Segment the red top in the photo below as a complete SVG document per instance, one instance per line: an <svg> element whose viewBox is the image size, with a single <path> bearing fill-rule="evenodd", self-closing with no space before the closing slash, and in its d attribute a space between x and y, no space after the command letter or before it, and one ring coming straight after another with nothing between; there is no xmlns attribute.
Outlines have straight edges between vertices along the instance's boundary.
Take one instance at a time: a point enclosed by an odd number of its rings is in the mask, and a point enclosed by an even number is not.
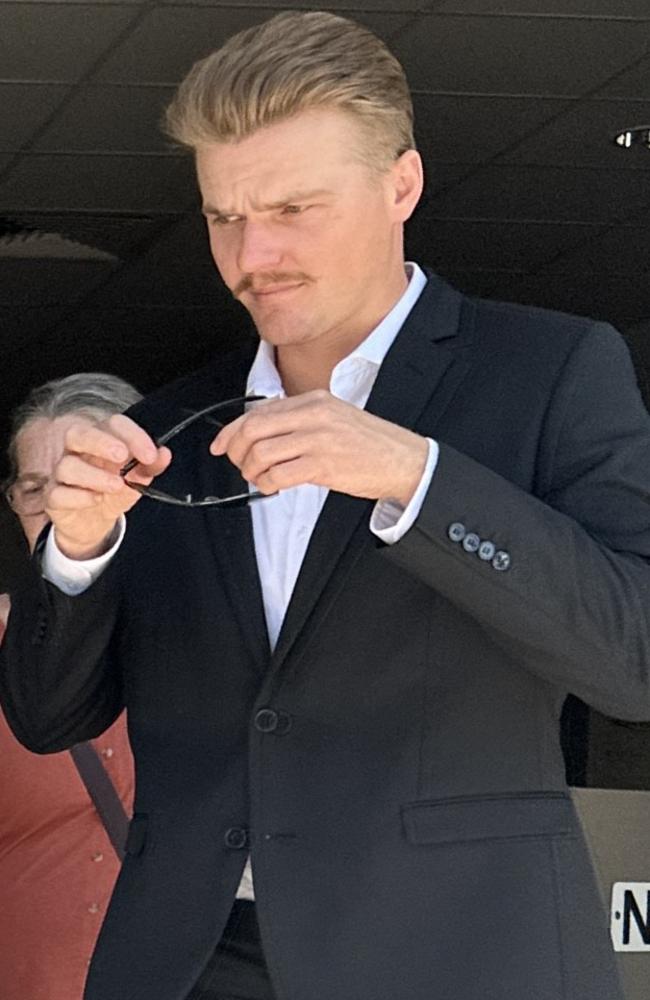
<svg viewBox="0 0 650 1000"><path fill-rule="evenodd" d="M17 742L0 711L0 994L3 1000L81 1000L88 965L120 864L68 751L44 756L30 753ZM123 714L94 744L121 798L128 815L132 815L133 765ZM0 621L0 642L5 629Z"/></svg>

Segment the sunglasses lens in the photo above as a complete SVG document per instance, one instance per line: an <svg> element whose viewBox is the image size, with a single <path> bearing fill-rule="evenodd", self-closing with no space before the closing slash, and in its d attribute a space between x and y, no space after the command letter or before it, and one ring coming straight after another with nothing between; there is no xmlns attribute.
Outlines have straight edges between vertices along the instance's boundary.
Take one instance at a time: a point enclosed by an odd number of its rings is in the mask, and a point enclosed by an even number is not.
<svg viewBox="0 0 650 1000"><path fill-rule="evenodd" d="M178 439L171 447L174 452L186 451L199 455L207 453L207 449L217 430L249 411L251 407L264 401L267 397L251 395L246 397L235 397L195 411L179 407L176 413L177 418L170 429L156 437L158 444L166 444ZM126 485L150 499L179 506L192 507L233 507L244 506L254 499L263 499L265 495L255 492L238 494L230 496L210 496L200 497L196 490L179 495L169 494L152 485L146 486L125 478ZM134 459L122 468L121 475L125 477L137 464ZM228 461L226 457L213 459L214 463ZM195 464L190 462L190 468Z"/></svg>

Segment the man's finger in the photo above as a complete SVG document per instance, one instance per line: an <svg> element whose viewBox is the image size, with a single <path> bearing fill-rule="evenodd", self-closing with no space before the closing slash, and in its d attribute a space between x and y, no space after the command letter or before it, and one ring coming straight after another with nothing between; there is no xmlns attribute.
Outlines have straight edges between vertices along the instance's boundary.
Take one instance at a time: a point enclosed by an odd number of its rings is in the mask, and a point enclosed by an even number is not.
<svg viewBox="0 0 650 1000"><path fill-rule="evenodd" d="M226 454L231 441L238 431L242 423L246 419L247 413L236 418L232 421L224 426L210 444L209 450L212 455L217 456Z"/></svg>
<svg viewBox="0 0 650 1000"><path fill-rule="evenodd" d="M123 481L115 469L115 473L84 460L84 457L74 454L66 454L59 463L56 470L56 483L60 485L92 491L98 493L118 493L123 487Z"/></svg>
<svg viewBox="0 0 650 1000"><path fill-rule="evenodd" d="M65 439L66 451L81 454L89 454L110 462L123 464L132 457L143 463L151 463L156 461L156 446L148 434L131 419L121 414L111 416L103 425L93 424L87 421L74 422L68 430Z"/></svg>
<svg viewBox="0 0 650 1000"><path fill-rule="evenodd" d="M127 474L124 478L132 479L133 481L147 484L154 478L165 470L169 465L172 459L172 453L170 449L164 445L157 449L155 460L147 464L141 462L135 465Z"/></svg>
<svg viewBox="0 0 650 1000"><path fill-rule="evenodd" d="M281 400L266 404L235 419L222 429L211 444L210 451L213 455L227 454L236 465L252 445L260 440L277 437L316 425L320 418L313 404L305 396Z"/></svg>
<svg viewBox="0 0 650 1000"><path fill-rule="evenodd" d="M254 484L256 489L260 492L268 495L297 486L316 481L311 462L303 456L275 465L260 474Z"/></svg>
<svg viewBox="0 0 650 1000"><path fill-rule="evenodd" d="M244 479L255 484L259 483L259 477L273 467L298 459L313 451L314 445L313 436L297 432L276 437L262 439L257 441L245 451L241 458L236 454L230 455L232 461L239 468ZM231 453L235 451L233 446Z"/></svg>
<svg viewBox="0 0 650 1000"><path fill-rule="evenodd" d="M316 390L295 396L279 399L268 399L255 404L244 414L236 418L225 426L214 439L210 447L210 452L214 455L222 455L228 453L233 439L242 433L250 443L258 439L289 433L298 428L304 428L308 422L313 423L323 418L323 405L331 405L333 398L330 393L323 390Z"/></svg>
<svg viewBox="0 0 650 1000"><path fill-rule="evenodd" d="M73 510L82 510L95 507L102 501L102 494L89 489L68 486L57 484L52 487L46 498L46 511L50 516L58 511Z"/></svg>

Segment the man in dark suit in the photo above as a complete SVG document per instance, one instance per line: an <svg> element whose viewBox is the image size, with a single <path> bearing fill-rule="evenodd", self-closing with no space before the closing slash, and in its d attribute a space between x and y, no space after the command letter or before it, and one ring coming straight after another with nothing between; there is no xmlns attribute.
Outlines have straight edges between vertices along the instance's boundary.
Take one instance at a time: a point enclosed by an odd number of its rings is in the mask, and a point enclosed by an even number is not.
<svg viewBox="0 0 650 1000"><path fill-rule="evenodd" d="M168 114L172 133L194 149L214 259L225 282L252 314L262 340L98 427L72 429L47 507L55 529L42 542L33 580L15 599L1 674L6 713L19 738L37 752L53 751L103 731L126 703L137 770L136 802L125 862L89 975L87 1000L270 1000L621 1000L622 994L590 863L564 781L557 722L567 691L620 718L650 718L647 606L650 595L650 428L625 346L614 330L588 320L467 298L403 258L402 230L422 191L421 161L413 146L409 92L399 65L368 31L334 15L288 13L239 35L191 71ZM196 419L167 446L160 439L182 417L243 393L274 398L229 415L222 430ZM246 496L249 488L265 497L239 505L186 507L203 497Z"/></svg>

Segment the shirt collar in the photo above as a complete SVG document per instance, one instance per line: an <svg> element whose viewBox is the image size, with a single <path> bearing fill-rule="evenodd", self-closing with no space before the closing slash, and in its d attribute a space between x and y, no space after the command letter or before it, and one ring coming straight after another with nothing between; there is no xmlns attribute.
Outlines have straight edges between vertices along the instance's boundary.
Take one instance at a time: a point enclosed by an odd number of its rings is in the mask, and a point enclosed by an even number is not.
<svg viewBox="0 0 650 1000"><path fill-rule="evenodd" d="M256 355L248 375L246 390L246 395L257 395L269 397L276 397L285 395L278 370L275 363L274 348L266 341L260 340Z"/></svg>
<svg viewBox="0 0 650 1000"><path fill-rule="evenodd" d="M406 290L387 315L353 351L337 365L334 371L356 359L371 363L378 368L382 363L392 344L427 283L427 277L417 263L405 261L405 269L409 282ZM257 352L249 373L246 391L248 395L281 396L285 395L275 361L275 353L273 347L268 342L260 340Z"/></svg>

